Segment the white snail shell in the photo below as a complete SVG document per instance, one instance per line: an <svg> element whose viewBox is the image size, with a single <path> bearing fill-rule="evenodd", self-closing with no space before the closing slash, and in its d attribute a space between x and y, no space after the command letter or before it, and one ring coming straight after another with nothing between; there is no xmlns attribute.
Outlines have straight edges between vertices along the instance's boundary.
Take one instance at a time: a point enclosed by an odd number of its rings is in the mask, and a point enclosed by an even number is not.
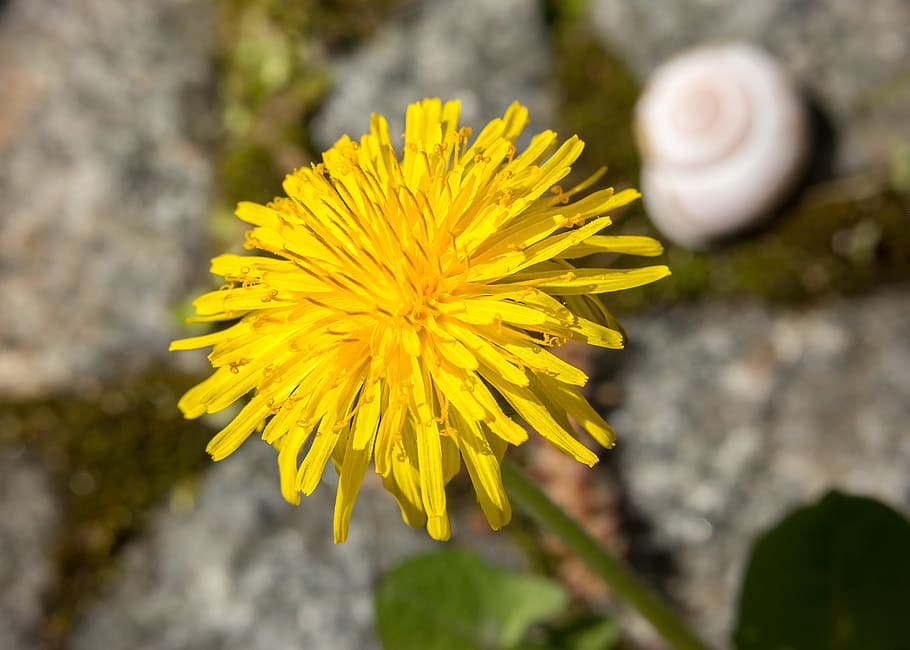
<svg viewBox="0 0 910 650"><path fill-rule="evenodd" d="M810 145L809 125L805 103L791 79L767 53L746 43L702 47L681 55L655 71L636 107L636 134L643 159L641 186L645 207L653 222L669 239L695 249L750 226L769 215L798 179Z"/></svg>

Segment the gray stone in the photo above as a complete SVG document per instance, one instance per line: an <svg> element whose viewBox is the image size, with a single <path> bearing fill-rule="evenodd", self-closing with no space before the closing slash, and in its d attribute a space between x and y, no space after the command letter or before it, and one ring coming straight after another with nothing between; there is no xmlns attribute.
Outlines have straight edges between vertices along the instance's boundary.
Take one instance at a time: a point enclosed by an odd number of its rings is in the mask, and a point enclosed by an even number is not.
<svg viewBox="0 0 910 650"><path fill-rule="evenodd" d="M72 385L81 375L102 376L115 364L135 369L164 354L178 322L172 311L174 302L185 295L192 277L205 273L202 246L212 174L204 145L213 126L211 4L197 0L167 0L125 3L114 0L8 0L0 14L0 158L4 163L0 182L0 366L0 392L27 395Z"/></svg>
<svg viewBox="0 0 910 650"><path fill-rule="evenodd" d="M552 127L555 105L548 84L551 64L549 44L541 3L518 0L466 0L455 3L444 0L424 0L417 4L413 15L390 23L355 53L336 64L334 86L325 104L310 126L314 142L322 149L328 148L344 133L356 138L368 130L370 113L383 114L389 121L393 143L400 144L406 106L425 97L460 98L462 103L462 122L476 129L503 112L515 99L528 106L533 127L539 130Z"/></svg>
<svg viewBox="0 0 910 650"><path fill-rule="evenodd" d="M760 2L742 2L735 0L684 0L664 1L592 0L591 21L607 46L622 56L642 81L655 67L683 49L703 43L743 39L766 47L817 97L836 130L839 143L836 168L843 173L855 172L886 161L896 143L895 136L910 138L910 85L906 62L910 57L910 4L902 0L871 0L859 3L836 0L767 0Z"/></svg>
<svg viewBox="0 0 910 650"><path fill-rule="evenodd" d="M711 639L722 645L729 637L746 557L754 536L794 507L813 500L831 488L877 497L904 512L910 512L910 330L905 319L910 310L910 292L904 289L810 309L791 311L764 307L757 304L735 305L709 302L626 320L634 344L624 352L618 377L626 398L610 420L620 434L617 463L632 506L654 527L647 541L671 553L679 563L679 574L669 584L670 591Z"/></svg>
<svg viewBox="0 0 910 650"><path fill-rule="evenodd" d="M279 493L275 451L263 443L251 441L228 459L218 464L205 476L197 495L177 492L153 518L150 532L125 551L119 577L96 605L89 609L70 641L74 650L123 647L156 649L219 648L226 650L277 650L307 648L366 650L377 647L372 627L373 590L379 574L403 556L433 546L426 533L403 525L397 506L370 473L354 510L348 542L337 546L332 543L333 486L323 485L296 508L285 502Z"/></svg>
<svg viewBox="0 0 910 650"><path fill-rule="evenodd" d="M43 599L53 580L53 541L61 519L60 508L54 496L50 479L45 470L37 464L20 448L7 448L0 451L0 561L0 634L0 648L7 650L24 650L37 647L40 636L40 627L43 614Z"/></svg>

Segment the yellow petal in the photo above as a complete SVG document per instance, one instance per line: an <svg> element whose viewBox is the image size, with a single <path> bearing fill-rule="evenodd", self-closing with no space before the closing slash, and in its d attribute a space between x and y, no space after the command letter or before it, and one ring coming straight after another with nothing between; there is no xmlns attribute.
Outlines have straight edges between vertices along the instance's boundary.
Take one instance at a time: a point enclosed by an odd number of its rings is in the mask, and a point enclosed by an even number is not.
<svg viewBox="0 0 910 650"><path fill-rule="evenodd" d="M627 235L610 236L604 235L594 235L583 242L565 250L557 256L563 259L573 259L597 253L618 253L642 256L660 256L663 252L663 247L661 243L651 237Z"/></svg>
<svg viewBox="0 0 910 650"><path fill-rule="evenodd" d="M268 225L277 225L279 222L277 213L273 210L267 207L252 202L242 201L238 205L235 211L236 216L242 220L257 226Z"/></svg>
<svg viewBox="0 0 910 650"><path fill-rule="evenodd" d="M484 363L485 371L481 374L497 373L506 380L520 386L528 386L528 380L523 369L515 365L510 354L493 346L484 338L476 334L468 328L458 326L454 324L450 324L447 329L464 343Z"/></svg>
<svg viewBox="0 0 910 650"><path fill-rule="evenodd" d="M627 269L578 269L560 274L554 274L550 272L523 272L511 277L510 280L519 280L524 283L532 283L537 288L553 295L572 295L609 292L641 286L670 275L668 266L655 266Z"/></svg>
<svg viewBox="0 0 910 650"><path fill-rule="evenodd" d="M556 236L550 237L524 251L525 259L518 267L509 271L510 273L521 270L530 266L557 256L568 248L590 238L595 233L610 225L613 221L608 217L601 217L577 229Z"/></svg>
<svg viewBox="0 0 910 650"><path fill-rule="evenodd" d="M334 543L340 543L346 540L348 533L348 526L353 507L372 454L372 448L357 450L349 448L345 453L339 476L339 481L336 495L334 515Z"/></svg>
<svg viewBox="0 0 910 650"><path fill-rule="evenodd" d="M427 384L421 366L414 360L412 364L411 384L414 413L414 433L416 437L418 467L419 465L421 496L428 519L435 520L446 514L446 502L442 461L442 453L438 423L431 409Z"/></svg>
<svg viewBox="0 0 910 650"><path fill-rule="evenodd" d="M224 459L236 450L263 421L270 412L266 405L266 401L260 394L252 400L237 414L234 419L217 434L212 439L207 445L206 450L216 461Z"/></svg>
<svg viewBox="0 0 910 650"><path fill-rule="evenodd" d="M398 442L389 456L391 460L390 469L387 475L383 476L383 484L386 490L393 494L401 510L402 518L410 527L424 527L427 523L427 516L423 509L423 505L419 483L420 478L417 470L406 453L403 444Z"/></svg>
<svg viewBox="0 0 910 650"><path fill-rule="evenodd" d="M457 441L482 508L492 528L497 530L510 521L511 511L507 495L501 479L500 464L479 426L455 416L462 435L458 436Z"/></svg>
<svg viewBox="0 0 910 650"><path fill-rule="evenodd" d="M295 425L287 434L275 443L279 451L277 460L279 469L281 493L288 502L297 505L300 500L300 493L297 487L298 459L301 450L311 434L311 429Z"/></svg>
<svg viewBox="0 0 910 650"><path fill-rule="evenodd" d="M355 417L352 435L351 448L357 451L363 450L370 446L376 435L380 418L382 400L381 396L382 386L379 380L364 388L363 393L359 401L360 409Z"/></svg>
<svg viewBox="0 0 910 650"><path fill-rule="evenodd" d="M537 396L529 389L514 386L493 377L488 379L516 411L531 427L564 452L589 466L593 466L598 460L597 456L578 441L565 427L561 426L540 402Z"/></svg>
<svg viewBox="0 0 910 650"><path fill-rule="evenodd" d="M612 448L616 441L616 436L614 431L593 408L577 388L566 385L546 375L535 375L533 379L539 390L573 418L603 447Z"/></svg>
<svg viewBox="0 0 910 650"><path fill-rule="evenodd" d="M338 433L333 430L331 422L327 424L327 419L323 419L316 431L310 448L297 470L296 488L307 497L316 489L324 473L326 465L338 441Z"/></svg>
<svg viewBox="0 0 910 650"><path fill-rule="evenodd" d="M458 368L465 370L476 370L479 366L478 360L468 348L436 323L435 319L429 319L427 325L432 337L433 347L443 359Z"/></svg>
<svg viewBox="0 0 910 650"><path fill-rule="evenodd" d="M498 341L497 343L521 360L527 367L540 373L548 374L563 382L581 386L585 385L588 379L584 372L540 346L526 341L516 341L512 342Z"/></svg>
<svg viewBox="0 0 910 650"><path fill-rule="evenodd" d="M569 326L573 339L585 342L591 345L615 349L620 349L624 347L624 338L622 333L586 319L582 318L577 318L575 322Z"/></svg>
<svg viewBox="0 0 910 650"><path fill-rule="evenodd" d="M439 309L443 314L452 315L464 323L476 325L488 325L506 322L518 325L540 325L546 321L546 317L538 310L505 300L493 300L482 298L472 298L460 302L439 304Z"/></svg>
<svg viewBox="0 0 910 650"><path fill-rule="evenodd" d="M345 417L350 411L354 397L358 391L361 383L359 378L355 373L351 378L326 392L323 398L317 402L311 402L316 405L307 411L315 413L320 420L310 448L300 465L297 478L297 488L306 495L311 494L319 484L327 463L339 439L346 439L350 425L350 418Z"/></svg>

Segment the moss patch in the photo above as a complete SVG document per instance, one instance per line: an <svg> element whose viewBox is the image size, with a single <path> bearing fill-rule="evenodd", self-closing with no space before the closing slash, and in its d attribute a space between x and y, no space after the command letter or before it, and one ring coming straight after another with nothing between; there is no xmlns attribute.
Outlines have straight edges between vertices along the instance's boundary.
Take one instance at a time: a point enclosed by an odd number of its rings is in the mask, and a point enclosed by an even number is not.
<svg viewBox="0 0 910 650"><path fill-rule="evenodd" d="M56 397L48 400L0 404L0 445L23 444L52 472L64 514L63 525L56 544L56 582L47 602L43 647L61 648L78 612L95 596L113 570L112 558L123 543L142 527L148 508L169 496L192 495L191 485L200 470L212 464L203 450L211 432L198 422L185 421L175 407L178 397L198 379L162 371L153 372L105 386L90 386L77 395Z"/></svg>
<svg viewBox="0 0 910 650"><path fill-rule="evenodd" d="M578 134L585 143L585 151L573 172L581 176L587 176L602 165L607 164L609 182L619 187L633 186L637 182L640 160L631 127L631 116L640 91L639 85L621 61L601 47L585 25L577 19L563 20L557 18L552 26L555 58L554 71L557 77L562 132Z"/></svg>
<svg viewBox="0 0 910 650"><path fill-rule="evenodd" d="M795 205L776 217L763 231L745 236L709 252L695 252L669 245L665 257L675 275L659 283L633 292L611 296L611 302L627 308L666 303L709 295L737 298L753 296L780 303L797 303L866 292L885 285L910 280L910 195L896 192L884 186L876 187L873 194L862 198L848 198L836 190L837 184L807 191ZM621 228L639 230L641 222L633 216Z"/></svg>
<svg viewBox="0 0 910 650"><path fill-rule="evenodd" d="M761 231L728 242L712 251L696 253L668 244L665 259L674 275L649 287L608 296L607 303L622 310L657 305L710 295L736 297L755 296L774 301L797 302L867 291L887 283L910 280L910 193L886 173L871 172L865 178L835 179L807 189ZM621 61L601 45L585 23L583 10L562 11L560 2L549 3L556 60L554 67L561 102L562 132L579 134L587 145L579 170L580 175L590 173L602 162L609 166L607 181L619 188L638 185L639 161L632 130L634 105L641 89ZM620 232L657 235L639 203L617 215Z"/></svg>
<svg viewBox="0 0 910 650"><path fill-rule="evenodd" d="M317 154L310 145L306 125L330 87L329 55L346 49L366 38L392 12L411 4L414 0L340 0L329 3L312 0L289 2L278 0L220 0L218 31L219 61L219 94L222 102L223 144L218 167L219 190L218 207L214 213L216 237L227 233L229 242L240 241L241 225L227 227L218 221L230 215L237 202L243 200L266 202L281 192L281 182L287 172L312 160Z"/></svg>

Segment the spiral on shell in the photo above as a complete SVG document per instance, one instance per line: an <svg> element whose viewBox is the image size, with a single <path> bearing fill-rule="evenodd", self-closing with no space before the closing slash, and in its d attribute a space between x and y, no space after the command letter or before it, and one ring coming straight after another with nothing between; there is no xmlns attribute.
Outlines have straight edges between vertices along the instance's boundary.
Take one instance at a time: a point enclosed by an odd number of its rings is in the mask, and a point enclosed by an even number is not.
<svg viewBox="0 0 910 650"><path fill-rule="evenodd" d="M636 133L643 160L641 186L646 209L653 222L670 240L696 249L753 225L770 215L799 179L810 145L810 129L804 101L791 79L769 55L753 45L738 43L703 47L681 55L654 71L636 108Z"/></svg>

